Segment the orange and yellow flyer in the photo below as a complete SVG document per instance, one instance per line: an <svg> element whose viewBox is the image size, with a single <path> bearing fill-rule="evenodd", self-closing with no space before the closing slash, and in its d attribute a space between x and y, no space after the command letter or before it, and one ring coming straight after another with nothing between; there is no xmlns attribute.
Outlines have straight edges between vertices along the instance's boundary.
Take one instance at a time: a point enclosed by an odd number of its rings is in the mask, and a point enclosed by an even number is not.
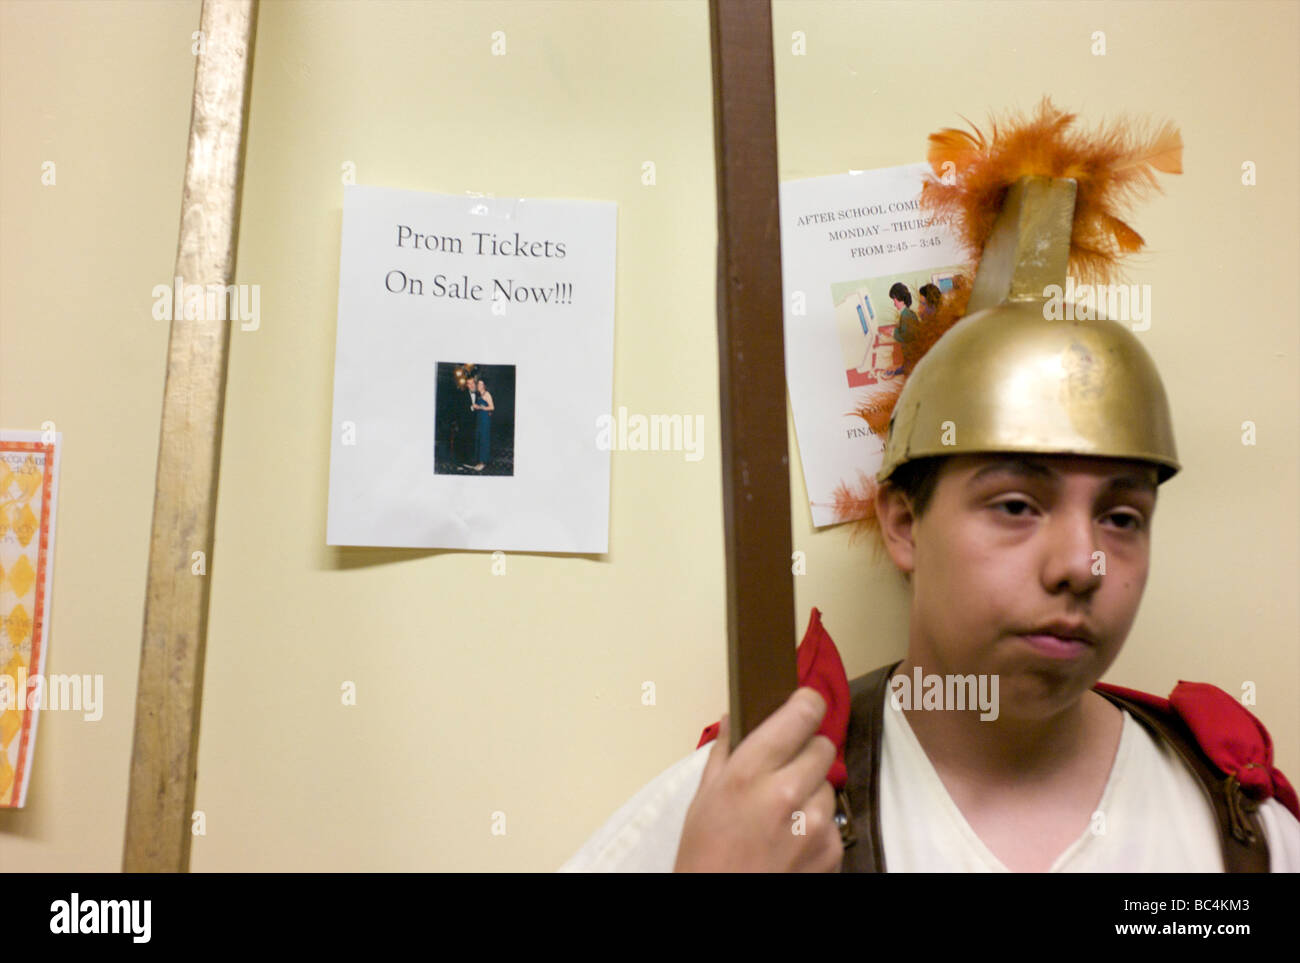
<svg viewBox="0 0 1300 963"><path fill-rule="evenodd" d="M24 807L31 771L49 640L54 538L61 437L57 432L0 430L0 808Z"/></svg>

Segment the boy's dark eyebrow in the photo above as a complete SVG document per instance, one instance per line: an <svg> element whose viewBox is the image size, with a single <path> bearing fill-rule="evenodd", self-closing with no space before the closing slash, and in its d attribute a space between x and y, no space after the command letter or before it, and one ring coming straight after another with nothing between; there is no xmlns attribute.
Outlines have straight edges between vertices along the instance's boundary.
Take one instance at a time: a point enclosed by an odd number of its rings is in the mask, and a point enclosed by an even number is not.
<svg viewBox="0 0 1300 963"><path fill-rule="evenodd" d="M1058 479L1057 473L1042 463L1022 458L1008 458L991 463L978 470L970 479L969 484L974 485L986 476L1002 473L1050 481ZM1111 478L1106 485L1107 490L1136 490L1148 492L1153 495L1157 494L1157 485L1148 477L1130 473Z"/></svg>
<svg viewBox="0 0 1300 963"><path fill-rule="evenodd" d="M1146 492L1154 496L1158 494L1157 485L1148 478L1135 475L1125 475L1112 478L1107 485L1107 489L1117 491L1141 491Z"/></svg>

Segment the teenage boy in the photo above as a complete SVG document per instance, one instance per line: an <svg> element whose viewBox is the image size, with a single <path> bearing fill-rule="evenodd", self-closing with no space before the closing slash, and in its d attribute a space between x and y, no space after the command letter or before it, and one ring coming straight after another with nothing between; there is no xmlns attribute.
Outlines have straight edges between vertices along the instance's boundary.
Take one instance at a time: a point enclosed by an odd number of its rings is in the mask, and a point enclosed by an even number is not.
<svg viewBox="0 0 1300 963"><path fill-rule="evenodd" d="M1117 657L1136 615L1149 566L1159 467L1143 460L1049 454L999 453L913 460L877 491L877 511L885 549L911 585L908 657L893 669L885 706L877 805L884 860L890 871L1222 871L1221 834L1203 791L1176 751L1091 687ZM828 738L816 734L826 704L815 691L803 688L730 753L725 716L717 740L667 771L619 812L565 868L573 870L836 870L844 857L828 772L837 751ZM997 712L923 706L919 691L902 709L897 680L911 679L917 667L927 675L996 678ZM1266 799L1258 811L1273 871L1300 871L1300 822L1276 799ZM795 813L802 814L802 833L791 832Z"/></svg>
<svg viewBox="0 0 1300 963"><path fill-rule="evenodd" d="M1300 871L1300 806L1284 777L1271 768L1271 745L1259 724L1230 696L1210 686L1188 687L1177 708L1096 683L1118 655L1136 616L1149 569L1158 486L1179 471L1166 395L1154 364L1131 331L1113 321L1052 322L1042 304L1043 246L1068 248L1074 182L1039 178L1022 181L1009 196L1005 258L985 258L995 267L977 277L970 314L945 334L915 368L894 410L874 504L883 547L911 586L907 658L855 682L845 752L853 843L846 848L829 775L838 747L817 731L827 707L821 694L803 687L730 752L726 716L715 741L670 768L635 796L562 868L569 870L1201 871L1248 870ZM967 691L994 697L949 704L950 684L924 698L911 681L927 678L979 681ZM1225 744L1234 750L1258 742L1230 776L1215 770ZM805 641L828 641L815 609ZM1032 237L1042 223L1054 224L1055 237Z"/></svg>

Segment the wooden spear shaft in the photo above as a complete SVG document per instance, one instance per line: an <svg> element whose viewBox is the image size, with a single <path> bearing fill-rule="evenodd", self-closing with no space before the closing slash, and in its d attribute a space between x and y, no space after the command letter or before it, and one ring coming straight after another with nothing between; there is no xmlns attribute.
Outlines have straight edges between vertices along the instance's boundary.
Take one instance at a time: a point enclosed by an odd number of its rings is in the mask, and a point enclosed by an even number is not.
<svg viewBox="0 0 1300 963"><path fill-rule="evenodd" d="M186 320L184 288L173 301L152 526L123 863L126 872L187 872L189 865L209 594L230 321L206 316ZM204 306L226 299L225 288L233 279L257 0L203 0L175 276L185 285L202 285ZM206 298L210 285L221 285L220 298Z"/></svg>
<svg viewBox="0 0 1300 963"><path fill-rule="evenodd" d="M709 0L713 72L715 156L718 211L718 322L731 733L733 747L786 699L797 686L789 489L773 54L770 4L765 0Z"/></svg>

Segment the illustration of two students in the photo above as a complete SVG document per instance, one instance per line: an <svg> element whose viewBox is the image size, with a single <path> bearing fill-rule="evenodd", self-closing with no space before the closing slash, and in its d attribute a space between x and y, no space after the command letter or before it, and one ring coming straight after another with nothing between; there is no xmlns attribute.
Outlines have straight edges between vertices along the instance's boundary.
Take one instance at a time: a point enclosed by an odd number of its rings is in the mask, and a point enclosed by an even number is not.
<svg viewBox="0 0 1300 963"><path fill-rule="evenodd" d="M476 423L477 443L476 447L477 465L463 465L475 471L482 471L490 460L490 442L491 416L495 409L494 402L483 379L479 378L470 382L469 398L472 412L476 412Z"/></svg>
<svg viewBox="0 0 1300 963"><path fill-rule="evenodd" d="M913 294L903 282L896 282L889 288L889 296L898 315L898 321L893 334L894 340L902 345L905 362L910 359L912 353L910 348L918 339L920 326L935 315L941 303L942 293L934 283L928 283L920 287L918 307L920 314L912 310ZM869 339L867 353L859 369L866 370L875 342Z"/></svg>
<svg viewBox="0 0 1300 963"><path fill-rule="evenodd" d="M920 298L918 304L920 315L911 310L913 298L907 286L897 281L890 289L889 295L894 306L899 315L899 321L895 333L895 339L900 342L914 341L918 333L917 328L919 324L933 317L940 305L942 296L940 289L932 283L923 284L919 290Z"/></svg>

